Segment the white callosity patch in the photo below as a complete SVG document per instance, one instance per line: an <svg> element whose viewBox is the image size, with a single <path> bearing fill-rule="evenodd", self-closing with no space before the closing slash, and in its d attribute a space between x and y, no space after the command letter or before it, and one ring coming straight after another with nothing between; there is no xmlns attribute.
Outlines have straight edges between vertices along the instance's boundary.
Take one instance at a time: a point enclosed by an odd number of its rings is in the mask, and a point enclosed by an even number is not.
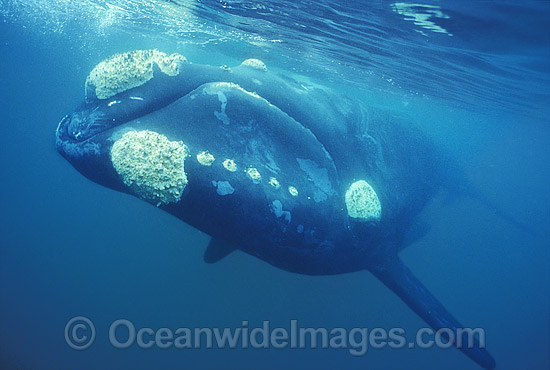
<svg viewBox="0 0 550 370"><path fill-rule="evenodd" d="M230 89L233 84L224 82L220 82L211 84L210 84L203 89L203 94L212 95L217 95L218 99L221 104L220 112L214 110L214 114L223 124L229 124L230 122L229 118L226 114L227 98L225 94Z"/></svg>
<svg viewBox="0 0 550 370"><path fill-rule="evenodd" d="M299 195L299 193L297 189L293 186L289 186L288 189L289 193L293 196L295 196L295 197Z"/></svg>
<svg viewBox="0 0 550 370"><path fill-rule="evenodd" d="M250 67L261 71L266 72L268 71L267 67L264 62L258 59L247 59L241 63L241 65Z"/></svg>
<svg viewBox="0 0 550 370"><path fill-rule="evenodd" d="M246 172L248 176L253 182L255 184L259 184L261 181L261 175L257 169L253 167L251 167L247 169Z"/></svg>
<svg viewBox="0 0 550 370"><path fill-rule="evenodd" d="M235 190L228 181L212 181L213 186L217 188L217 193L222 196L233 194Z"/></svg>
<svg viewBox="0 0 550 370"><path fill-rule="evenodd" d="M198 154L197 155L197 160L201 165L206 166L211 166L215 160L215 158L212 154L207 151L204 151Z"/></svg>
<svg viewBox="0 0 550 370"><path fill-rule="evenodd" d="M330 181L327 169L319 166L316 162L309 159L305 159L297 158L297 161L302 171L306 173L309 181L313 182L316 189L314 192L314 201L318 203L326 200L331 195L335 194Z"/></svg>
<svg viewBox="0 0 550 370"><path fill-rule="evenodd" d="M231 172L235 172L237 170L237 166L233 159L225 159L222 164L225 169Z"/></svg>
<svg viewBox="0 0 550 370"><path fill-rule="evenodd" d="M345 201L349 217L364 221L378 221L381 217L381 203L375 191L370 184L363 180L360 180L353 183L346 192L345 197Z"/></svg>
<svg viewBox="0 0 550 370"><path fill-rule="evenodd" d="M184 169L184 161L187 154L186 146L182 142L170 141L166 136L150 131L129 131L114 143L111 149L111 159L116 172L121 176L124 183L131 188L138 197L157 205L166 204L179 201L187 184L187 179Z"/></svg>
<svg viewBox="0 0 550 370"><path fill-rule="evenodd" d="M217 83L212 83L205 87L203 91L206 94L211 95L215 95L221 93L219 92L226 93L232 90L237 90L250 96L256 98L262 98L257 94L244 89L239 84L228 82L215 82Z"/></svg>
<svg viewBox="0 0 550 370"><path fill-rule="evenodd" d="M97 66L93 68L86 80L86 86L85 91L87 99L93 98L93 94L99 99L106 99L117 94L138 86L142 85L153 78L153 63L156 63L162 72L170 76L175 76L179 74L179 68L178 63L183 63L187 62L185 57L176 53L169 55L154 49L150 50L139 50L116 54L101 62Z"/></svg>
<svg viewBox="0 0 550 370"><path fill-rule="evenodd" d="M274 200L271 205L271 209L277 218L284 218L285 222L286 221L289 225L291 221L291 215L290 211L285 211L284 212L282 203L278 200Z"/></svg>
<svg viewBox="0 0 550 370"><path fill-rule="evenodd" d="M270 185L276 189L279 189L281 185L280 184L278 180L274 177L270 177L269 182Z"/></svg>
<svg viewBox="0 0 550 370"><path fill-rule="evenodd" d="M234 83L226 82L217 82L206 85L203 90L203 94L210 95L217 95L219 101L221 105L220 111L214 111L214 116L222 122L222 123L227 125L230 124L230 120L226 113L226 109L228 102L226 94L232 90L237 90L241 92L245 93L252 97L261 99L261 97L255 93L248 91L244 89L239 85ZM195 98L192 95L191 98Z"/></svg>
<svg viewBox="0 0 550 370"><path fill-rule="evenodd" d="M225 112L227 104L227 98L223 91L218 91L217 95L219 100L221 104L220 112L216 111L214 111L214 115L224 124L228 125L230 122L229 118Z"/></svg>

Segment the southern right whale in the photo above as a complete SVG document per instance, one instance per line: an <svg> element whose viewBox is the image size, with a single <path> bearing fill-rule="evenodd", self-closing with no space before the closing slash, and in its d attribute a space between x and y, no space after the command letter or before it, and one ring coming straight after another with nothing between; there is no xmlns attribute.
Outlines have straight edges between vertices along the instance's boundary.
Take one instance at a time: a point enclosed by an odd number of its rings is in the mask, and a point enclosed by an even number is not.
<svg viewBox="0 0 550 370"><path fill-rule="evenodd" d="M438 190L448 184L446 159L415 126L376 113L364 104L327 89L305 84L272 72L260 60L250 59L232 68L192 64L179 54L168 55L155 50L119 53L98 64L87 77L85 102L60 122L56 134L58 151L83 175L104 186L137 196L212 236L204 260L214 262L235 250L241 250L285 270L301 274L324 275L366 270L374 274L435 330L445 329L456 346L458 335L467 344L466 334L460 334L461 325L424 286L400 260L398 253L410 241L408 237L418 215ZM484 368L493 368L496 362L476 338L468 345L456 347Z"/></svg>

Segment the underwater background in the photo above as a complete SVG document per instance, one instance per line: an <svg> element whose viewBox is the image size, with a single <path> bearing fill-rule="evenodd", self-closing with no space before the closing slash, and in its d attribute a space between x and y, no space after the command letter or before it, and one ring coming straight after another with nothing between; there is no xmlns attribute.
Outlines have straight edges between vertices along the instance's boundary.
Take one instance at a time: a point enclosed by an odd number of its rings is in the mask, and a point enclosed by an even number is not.
<svg viewBox="0 0 550 370"><path fill-rule="evenodd" d="M114 53L149 48L181 53L194 63L233 66L248 58L262 59L271 70L306 78L416 122L462 165L473 187L503 211L531 227L533 234L516 228L478 200L467 198L450 199L439 193L419 217L432 227L426 236L400 253L405 263L464 326L485 328L488 349L501 369L550 369L550 162L550 1L426 1L419 3L379 1L200 1L0 0L0 369L212 369L217 368L286 369L474 369L478 366L456 349L372 349L359 358L342 349L165 349L115 349L106 338L110 323L124 317L139 327L239 327L245 319L252 328L269 319L271 327L287 327L293 318L303 327L383 328L402 327L410 337L425 324L394 294L366 271L336 276L312 277L287 273L243 253L234 253L212 266L202 262L209 237L139 199L98 186L76 172L54 149L56 124L83 100L85 77L96 64ZM85 351L74 351L64 339L65 324L74 316L90 317L98 331L95 343Z"/></svg>

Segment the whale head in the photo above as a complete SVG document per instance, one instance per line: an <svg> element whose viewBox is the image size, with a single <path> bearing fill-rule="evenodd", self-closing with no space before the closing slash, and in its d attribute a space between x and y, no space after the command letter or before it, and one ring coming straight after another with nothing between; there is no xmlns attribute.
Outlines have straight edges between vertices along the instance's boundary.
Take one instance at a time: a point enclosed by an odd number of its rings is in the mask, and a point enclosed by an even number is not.
<svg viewBox="0 0 550 370"><path fill-rule="evenodd" d="M361 177L347 179L343 182L332 154L312 131L299 121L300 116L285 106L285 92L297 89L286 80L271 77L260 60L248 60L232 70L182 63L183 57L176 60L177 74L169 74L159 66L161 62L143 57L118 55L98 64L87 79L85 100L75 111L60 122L57 131L57 149L74 167L91 180L109 188L131 194L178 217L214 237L225 240L271 263L289 270L310 273L330 273L364 268L364 262L357 257L360 252L353 240L352 229L357 225L375 239L379 234L382 206L374 187ZM139 73L135 71L144 71L147 76L131 83L119 80ZM146 67L128 66L128 60L151 63ZM114 81L95 70L118 74ZM117 72L110 64L133 72Z"/></svg>

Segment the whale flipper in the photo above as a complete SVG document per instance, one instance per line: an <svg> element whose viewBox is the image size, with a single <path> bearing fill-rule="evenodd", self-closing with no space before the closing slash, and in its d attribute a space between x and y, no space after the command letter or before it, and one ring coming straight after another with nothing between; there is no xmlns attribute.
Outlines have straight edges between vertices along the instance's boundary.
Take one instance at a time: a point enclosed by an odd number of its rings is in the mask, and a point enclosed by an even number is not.
<svg viewBox="0 0 550 370"><path fill-rule="evenodd" d="M225 241L216 238L212 238L205 252L204 257L205 262L210 264L215 263L219 261L237 249L234 245Z"/></svg>
<svg viewBox="0 0 550 370"><path fill-rule="evenodd" d="M443 329L441 337L445 338L445 331L451 330L454 334L455 339L461 336L459 339L454 341L453 345L481 366L487 369L491 369L495 367L496 363L494 359L484 347L483 343L479 343L478 338L475 338L471 347L468 346L470 332L458 330L464 328L444 307L413 274L403 263L398 256L393 256L388 258L382 263L370 269L371 272L396 294L417 314L436 331Z"/></svg>

